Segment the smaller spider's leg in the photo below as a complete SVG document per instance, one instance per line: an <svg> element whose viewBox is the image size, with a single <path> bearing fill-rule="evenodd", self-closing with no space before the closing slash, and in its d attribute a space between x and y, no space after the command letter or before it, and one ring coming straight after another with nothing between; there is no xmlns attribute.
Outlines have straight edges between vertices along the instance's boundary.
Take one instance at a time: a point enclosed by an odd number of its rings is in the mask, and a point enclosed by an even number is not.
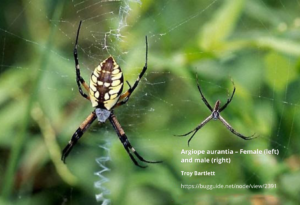
<svg viewBox="0 0 300 205"><path fill-rule="evenodd" d="M232 83L234 88L231 96L227 101L219 110L219 112L221 112L226 108L233 98L233 97L235 93L236 88L235 87L233 80L231 80Z"/></svg>
<svg viewBox="0 0 300 205"><path fill-rule="evenodd" d="M197 128L190 138L189 137L188 144L189 147L190 143L190 142L194 136L198 131L200 128Z"/></svg>
<svg viewBox="0 0 300 205"><path fill-rule="evenodd" d="M189 137L188 143L188 147L191 140L198 131L199 130L207 123L212 119L212 115L210 115L210 116L206 118L202 123L201 121L201 125L200 123L196 128L189 132L185 134L179 135L174 135L176 136L183 137L188 135L193 132L194 132L190 138Z"/></svg>
<svg viewBox="0 0 300 205"><path fill-rule="evenodd" d="M79 127L73 135L67 146L63 149L62 154L61 160L65 163L66 158L69 154L74 146L88 128L96 118L96 116L95 112L92 112Z"/></svg>
<svg viewBox="0 0 300 205"><path fill-rule="evenodd" d="M132 155L131 153L132 153L141 161L148 163L161 163L161 161L150 161L146 160L142 157L139 154L132 146L129 141L124 131L116 118L113 113L112 113L109 119L115 130L117 134L125 149L129 155L131 159L134 163L136 165L140 167L145 168L144 166L139 165Z"/></svg>
<svg viewBox="0 0 300 205"><path fill-rule="evenodd" d="M131 95L134 91L138 85L141 79L145 73L147 69L148 53L148 45L147 36L145 36L146 44L146 57L145 64L142 71L141 72L138 77L133 86L130 85L128 81L126 81L129 87L129 88L125 93L121 95L118 102L114 107L115 108L120 106L126 103L129 99ZM123 103L122 100L124 99L125 99Z"/></svg>
<svg viewBox="0 0 300 205"><path fill-rule="evenodd" d="M89 100L90 100L90 97L86 94L83 91L81 87L81 83L87 91L88 93L89 91L89 87L81 76L80 73L80 69L78 57L78 40L81 26L82 22L83 21L80 21L79 26L77 32L76 40L74 48L74 53L73 51L74 56L76 72L76 80L80 94L85 98Z"/></svg>
<svg viewBox="0 0 300 205"><path fill-rule="evenodd" d="M252 136L247 137L241 134L234 130L230 124L220 115L219 114L219 118L221 122L225 125L227 129L231 131L232 133L241 138L245 140L251 140L255 138L256 138L258 137L254 135L256 134L250 135Z"/></svg>
<svg viewBox="0 0 300 205"><path fill-rule="evenodd" d="M198 79L198 75L196 75L197 81L197 86L200 93L203 101L210 111L212 112L213 110L211 106L206 99L203 94L201 90L201 89Z"/></svg>

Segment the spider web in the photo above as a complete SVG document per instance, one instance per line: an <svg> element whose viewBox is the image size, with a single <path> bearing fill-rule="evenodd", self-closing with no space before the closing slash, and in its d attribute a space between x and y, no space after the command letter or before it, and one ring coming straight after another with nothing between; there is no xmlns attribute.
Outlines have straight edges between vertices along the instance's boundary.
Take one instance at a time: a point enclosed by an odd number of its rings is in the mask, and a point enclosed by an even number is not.
<svg viewBox="0 0 300 205"><path fill-rule="evenodd" d="M79 61L82 75L88 83L90 74L99 62L112 55L121 67L126 80L133 84L145 63L145 34L149 44L148 69L137 89L127 104L115 110L115 114L136 150L145 158L151 160L165 160L163 165L151 165L145 170L136 170L108 122L99 126L97 122L89 129L68 158L69 175L88 179L79 181L80 186L90 191L86 195L95 197L104 203L109 203L109 198L129 204L141 200L153 203L178 199L177 203L185 203L183 195L190 196L192 203L212 199L219 201L223 199L213 196L218 193L247 195L247 190L188 190L180 189L180 184L192 184L196 182L206 184L250 184L277 183L281 188L274 190L248 190L252 193L274 196L278 200L296 201L300 199L295 195L300 188L289 183L299 176L299 96L296 91L299 86L299 37L300 20L295 8L300 6L300 1L270 3L265 0L247 2L210 0L198 2L173 1L168 0L155 3L139 0L76 0L51 5L35 0L24 2L19 2L14 5L5 5L0 26L0 67L2 87L1 112L5 136L1 137L4 156L8 155L7 147L15 147L10 139L19 137L14 129L22 126L22 122L14 122L22 116L26 116L26 107L35 86L37 93L28 115L30 119L25 136L33 136L31 141L22 148L26 154L19 161L25 160L44 151L32 148L39 145L50 152L48 157L43 155L54 168L51 178L62 169L51 152L54 142L43 145L46 134L41 135L42 126L38 126L37 108L41 109L55 135L60 147L64 146L80 124L92 110L90 103L81 98L76 84L72 51L79 21L83 20L79 41ZM196 84L196 73L205 96L211 105L219 99L225 103L233 89L231 78L236 85L236 93L231 104L221 114L237 131L249 136L255 132L260 136L257 140L245 142L232 135L218 122L210 122L197 133L191 142L191 146L187 147L187 138L175 138L173 134L182 134L193 129L210 114L201 99ZM233 163L226 165L181 164L181 149L208 150L242 149L279 149L279 156L269 155L219 155L214 157L231 157ZM57 195L61 195L62 203L75 200L77 192L83 194L72 180L58 174L63 179L61 184L55 184ZM188 178L179 174L183 170L188 171L219 170L216 178ZM36 176L31 165L22 166L24 171L23 178ZM17 194L21 198L31 192L23 184ZM62 186L65 181L69 188L74 184L76 193ZM51 29L56 30L51 41ZM43 174L44 167L36 171ZM39 160L32 158L32 165ZM270 166L274 171L266 172ZM38 186L34 182L32 191ZM237 177L232 177L230 172L235 173ZM158 189L165 194L158 195ZM284 173L283 169L293 174ZM96 189L92 190L93 182Z"/></svg>

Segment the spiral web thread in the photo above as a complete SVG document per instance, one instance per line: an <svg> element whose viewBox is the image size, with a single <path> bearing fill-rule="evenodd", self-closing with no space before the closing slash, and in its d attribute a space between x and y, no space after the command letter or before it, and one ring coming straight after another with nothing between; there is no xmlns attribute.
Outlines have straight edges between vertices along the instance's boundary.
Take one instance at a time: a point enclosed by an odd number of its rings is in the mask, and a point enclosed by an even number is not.
<svg viewBox="0 0 300 205"><path fill-rule="evenodd" d="M111 200L109 198L108 200L108 195L110 195L110 190L109 190L102 184L109 182L109 179L102 174L111 170L106 166L107 162L111 160L110 155L110 144L107 140L104 144L105 145L100 145L98 146L104 150L103 155L103 156L96 159L97 164L100 166L101 170L97 172L93 173L98 176L99 176L100 180L95 182L94 185L95 188L100 190L100 193L95 195L97 202L102 202L102 205L106 205L110 204Z"/></svg>

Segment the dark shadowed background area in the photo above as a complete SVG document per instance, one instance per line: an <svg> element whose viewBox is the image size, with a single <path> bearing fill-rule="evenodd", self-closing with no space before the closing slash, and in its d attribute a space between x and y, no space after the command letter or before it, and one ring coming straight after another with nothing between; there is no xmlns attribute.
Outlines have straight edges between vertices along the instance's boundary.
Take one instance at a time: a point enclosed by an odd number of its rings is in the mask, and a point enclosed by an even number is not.
<svg viewBox="0 0 300 205"><path fill-rule="evenodd" d="M121 1L103 0L75 0L69 1L21 0L0 2L0 204L119 204L238 204L245 202L256 204L298 204L300 200L300 91L300 0L265 0L191 0L187 1L173 0L125 0ZM79 41L79 59L82 75L87 82L95 67L111 54L121 67L126 80L133 84L145 62L145 35L148 35L149 51L148 70L127 104L115 110L115 114L123 127L131 143L146 160L163 160L163 164L149 164L146 169L137 168L130 159L109 122L102 124L95 122L84 135L68 157L66 166L60 159L62 150L78 127L93 109L90 102L81 97L77 89L73 53L76 33L80 19L83 20ZM250 141L245 141L232 134L218 121L211 121L197 133L188 147L188 137L180 138L173 135L186 133L194 128L211 113L201 100L196 81L196 73L204 94L212 106L218 99L224 104L233 90L232 79L236 88L235 96L222 115L237 131L249 136L255 133L260 137ZM257 150L274 149L279 150L279 155L244 155L238 154L182 155L181 150ZM185 189L180 185L213 185L276 184L276 188L224 189ZM220 164L181 163L182 158L231 158L231 163ZM182 176L180 171L215 171L217 176ZM124 91L129 87L125 84Z"/></svg>

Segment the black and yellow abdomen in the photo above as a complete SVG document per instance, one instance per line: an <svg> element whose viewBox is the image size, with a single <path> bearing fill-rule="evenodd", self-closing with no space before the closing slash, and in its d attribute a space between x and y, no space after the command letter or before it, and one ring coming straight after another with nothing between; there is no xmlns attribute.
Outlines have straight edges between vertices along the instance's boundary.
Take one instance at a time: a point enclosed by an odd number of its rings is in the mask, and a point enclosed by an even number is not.
<svg viewBox="0 0 300 205"><path fill-rule="evenodd" d="M93 108L94 107L99 108L103 108L109 110L116 104L122 92L123 86L123 74L119 65L115 62L114 58L110 56L110 57L101 62L99 66L97 66L91 76L90 83L90 89L89 93Z"/></svg>

